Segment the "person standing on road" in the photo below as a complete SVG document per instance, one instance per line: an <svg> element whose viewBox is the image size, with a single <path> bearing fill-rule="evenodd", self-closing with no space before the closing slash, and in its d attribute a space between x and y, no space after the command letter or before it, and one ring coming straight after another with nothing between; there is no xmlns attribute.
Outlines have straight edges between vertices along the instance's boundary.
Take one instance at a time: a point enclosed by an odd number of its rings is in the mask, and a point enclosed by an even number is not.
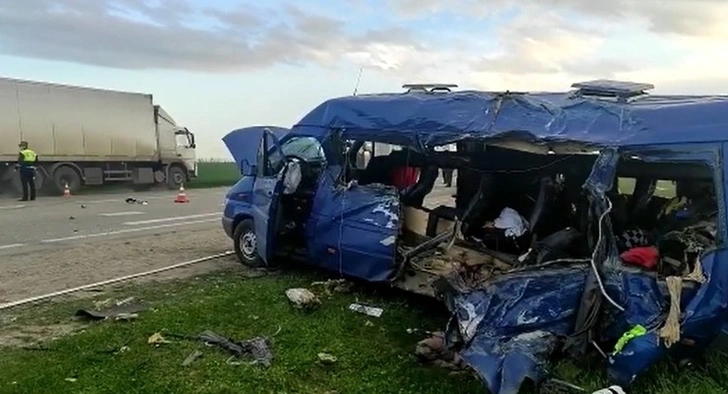
<svg viewBox="0 0 728 394"><path fill-rule="evenodd" d="M452 186L452 181L453 177L454 169L450 168L442 168L441 171L444 185L448 188ZM439 151L444 152L454 152L456 149L455 144L448 144L439 149Z"/></svg>
<svg viewBox="0 0 728 394"><path fill-rule="evenodd" d="M28 142L22 141L19 145L20 151L18 157L18 161L16 168L19 172L23 193L23 198L19 201L32 201L36 199L35 173L38 160L38 157L35 151L29 149Z"/></svg>

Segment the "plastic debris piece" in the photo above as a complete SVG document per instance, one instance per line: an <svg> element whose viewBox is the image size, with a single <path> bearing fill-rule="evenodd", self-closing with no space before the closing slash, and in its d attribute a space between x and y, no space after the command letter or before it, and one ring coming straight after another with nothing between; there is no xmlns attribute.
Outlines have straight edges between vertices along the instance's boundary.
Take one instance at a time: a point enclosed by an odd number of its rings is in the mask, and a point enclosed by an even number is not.
<svg viewBox="0 0 728 394"><path fill-rule="evenodd" d="M337 362L337 358L334 356L330 354L326 353L318 353L318 358L321 363L327 365L333 364Z"/></svg>
<svg viewBox="0 0 728 394"><path fill-rule="evenodd" d="M169 343L160 333L153 333L148 339L148 344L152 344L158 346L162 344Z"/></svg>
<svg viewBox="0 0 728 394"><path fill-rule="evenodd" d="M614 354L619 354L627 343L636 338L647 334L646 328L641 325L636 325L631 329L623 334L620 338L615 345L614 350Z"/></svg>
<svg viewBox="0 0 728 394"><path fill-rule="evenodd" d="M199 358L204 354L200 351L196 350L190 354L188 355L181 365L183 366L187 366L189 365Z"/></svg>
<svg viewBox="0 0 728 394"><path fill-rule="evenodd" d="M240 357L247 354L251 355L254 359L250 364L262 364L267 367L271 365L273 357L268 339L264 337L256 337L249 340L238 342L232 340L217 334L211 331L206 331L199 335L199 339L204 341L206 344L216 346L228 352L233 356L227 360L227 364L237 365L237 362L232 362L236 357Z"/></svg>
<svg viewBox="0 0 728 394"><path fill-rule="evenodd" d="M366 306L354 303L349 306L350 310L364 314L374 317L381 317L384 311L382 308Z"/></svg>

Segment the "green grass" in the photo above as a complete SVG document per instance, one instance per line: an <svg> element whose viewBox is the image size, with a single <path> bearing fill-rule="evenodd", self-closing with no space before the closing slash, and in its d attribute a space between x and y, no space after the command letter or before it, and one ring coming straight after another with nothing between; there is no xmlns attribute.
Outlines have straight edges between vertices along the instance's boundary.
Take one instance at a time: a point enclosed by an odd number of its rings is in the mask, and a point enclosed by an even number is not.
<svg viewBox="0 0 728 394"><path fill-rule="evenodd" d="M484 393L481 384L469 375L453 377L443 370L422 366L412 356L415 343L422 337L406 333L407 328L441 329L445 323L444 314L417 307L400 299L379 297L371 293L339 294L322 298L322 308L309 313L293 309L283 293L292 286L307 286L316 277L305 274L294 274L245 280L237 276L226 274L186 283L148 288L128 288L125 293L140 296L152 305L156 311L143 312L137 321L125 323L115 322L93 323L81 333L65 337L47 345L52 351L33 351L18 349L2 349L0 355L0 393L273 393L324 393L328 391L343 393L407 393L418 394L452 392ZM193 341L174 341L157 348L146 343L148 336L156 332L186 334L197 334L206 329L237 339L274 334L280 326L281 330L272 340L273 366L269 369L259 366L232 366L225 363L228 357L224 352ZM68 322L75 308L92 302L75 302L26 310L19 321L27 323L44 317L46 323ZM373 318L350 311L346 307L357 299L385 308L382 318ZM205 355L187 368L179 364L194 350L201 350ZM318 352L327 352L339 358L334 365L320 365L317 356ZM117 354L112 352L126 345L130 350Z"/></svg>
<svg viewBox="0 0 728 394"><path fill-rule="evenodd" d="M91 323L82 331L45 344L49 351L8 348L0 350L0 393L303 393L322 394L327 392L420 394L459 393L485 394L482 384L470 374L452 376L442 369L422 365L412 355L415 344L424 334L408 334L406 329L439 330L445 326L447 316L440 304L367 287L350 294L323 295L321 308L310 313L293 309L284 295L286 288L308 286L311 281L322 279L313 274L289 271L281 275L247 279L229 272L183 282L145 287L129 286L115 293L117 300L133 294L152 308L135 321ZM649 394L687 393L698 394L725 393L721 386L728 386L728 360L712 355L709 376L697 369L680 368L666 361L638 380L634 392ZM171 343L157 347L147 344L147 337L156 332L194 335L208 329L241 341L260 335L274 335L280 326L280 332L272 338L273 366L269 369L259 366L232 366L225 363L228 357L224 352L193 341L177 340L167 335ZM93 305L90 299L49 304L12 311L20 316L13 324L67 324L76 308ZM555 369L557 376L593 390L603 386L604 363L600 360L562 361ZM355 301L383 307L385 312L379 319L351 312L346 306ZM334 365L321 365L317 359L318 352L327 352L339 358ZM205 355L188 367L179 365L194 350L201 350ZM125 345L129 351L114 354ZM0 325L0 333L12 327Z"/></svg>
<svg viewBox="0 0 728 394"><path fill-rule="evenodd" d="M198 177L186 185L185 186L189 188L203 188L216 187L231 186L241 178L239 169L234 162L198 161Z"/></svg>

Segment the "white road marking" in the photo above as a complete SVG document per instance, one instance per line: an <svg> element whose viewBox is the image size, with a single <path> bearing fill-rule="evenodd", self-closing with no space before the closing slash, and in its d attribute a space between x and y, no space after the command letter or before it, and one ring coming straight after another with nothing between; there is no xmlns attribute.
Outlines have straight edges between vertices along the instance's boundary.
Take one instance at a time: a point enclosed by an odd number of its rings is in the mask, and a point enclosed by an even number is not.
<svg viewBox="0 0 728 394"><path fill-rule="evenodd" d="M214 216L221 216L222 213L217 212L215 213L197 214L193 215L172 217L159 219L153 219L141 221L126 222L122 224L124 225L131 226L149 224L166 222L182 220L200 218Z"/></svg>
<svg viewBox="0 0 728 394"><path fill-rule="evenodd" d="M25 246L25 244L19 243L15 244L4 245L0 246L0 250L15 248Z"/></svg>
<svg viewBox="0 0 728 394"><path fill-rule="evenodd" d="M197 259L179 263L172 265L156 269L115 278L63 290L11 302L0 304L0 310L4 310L16 306L39 301L71 293L116 283L171 270L188 266L223 257L234 254L232 251L222 253L203 257Z"/></svg>
<svg viewBox="0 0 728 394"><path fill-rule="evenodd" d="M20 209L25 207L25 205L13 205L11 206L0 206L0 210L5 210Z"/></svg>
<svg viewBox="0 0 728 394"><path fill-rule="evenodd" d="M125 212L105 213L100 214L101 216L108 217L126 216L135 215L142 215L146 214L145 212L133 211L125 211Z"/></svg>
<svg viewBox="0 0 728 394"><path fill-rule="evenodd" d="M42 240L41 243L53 243L90 238L109 236L128 233L151 230L196 224L214 222L216 222L220 219L214 218L216 219L209 219L165 224L153 226L142 227L98 233L86 234L67 237Z"/></svg>

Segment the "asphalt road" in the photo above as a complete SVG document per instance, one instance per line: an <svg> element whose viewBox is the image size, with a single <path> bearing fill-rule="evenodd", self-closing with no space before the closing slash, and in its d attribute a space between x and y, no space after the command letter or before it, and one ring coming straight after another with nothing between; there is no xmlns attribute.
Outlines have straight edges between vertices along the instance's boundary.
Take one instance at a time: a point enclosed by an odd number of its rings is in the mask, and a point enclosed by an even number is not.
<svg viewBox="0 0 728 394"><path fill-rule="evenodd" d="M52 248L58 249L74 244L85 244L90 242L129 237L142 237L147 235L165 233L190 228L220 228L220 220L226 188L187 190L189 203L181 204L173 202L177 192L153 192L138 194L128 192L102 195L64 198L58 197L41 198L33 202L20 202L0 198L0 257ZM130 204L125 201L129 196L139 200L148 201L148 205Z"/></svg>

